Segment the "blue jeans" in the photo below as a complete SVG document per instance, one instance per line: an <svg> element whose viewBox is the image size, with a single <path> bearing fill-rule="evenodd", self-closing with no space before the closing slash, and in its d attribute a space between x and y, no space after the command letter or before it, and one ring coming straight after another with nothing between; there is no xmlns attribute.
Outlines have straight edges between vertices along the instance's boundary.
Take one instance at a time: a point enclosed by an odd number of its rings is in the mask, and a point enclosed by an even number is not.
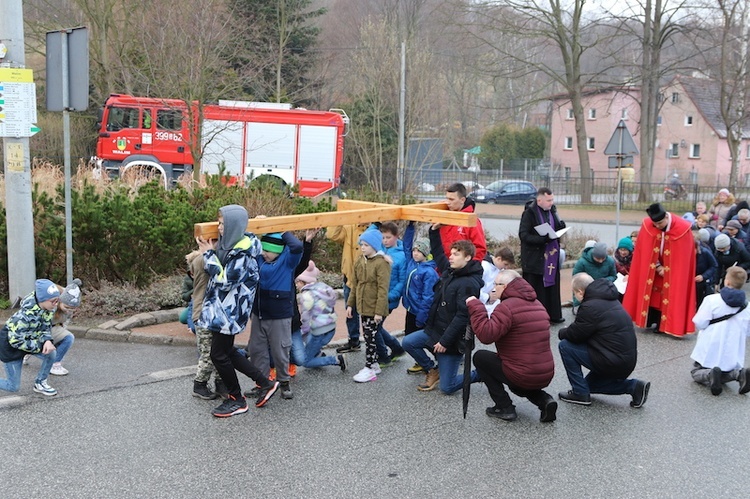
<svg viewBox="0 0 750 499"><path fill-rule="evenodd" d="M352 309L352 318L346 318L346 324L350 343L360 343L360 318L355 306ZM351 290L345 282L343 286L344 303L347 303Z"/></svg>
<svg viewBox="0 0 750 499"><path fill-rule="evenodd" d="M633 394L636 384L636 379L616 379L594 371L593 365L586 344L576 344L564 339L559 342L559 350L569 381L574 392L581 395L588 395L592 393L596 393L616 395L621 394ZM583 376L582 366L590 370L587 376Z"/></svg>
<svg viewBox="0 0 750 499"><path fill-rule="evenodd" d="M71 333L71 335L66 335L60 342L55 344L56 350L56 358L55 362L62 362L63 358L74 342L74 337Z"/></svg>
<svg viewBox="0 0 750 499"><path fill-rule="evenodd" d="M303 366L305 362L305 346L302 335L301 330L298 329L292 332L292 343L290 351L290 363L299 366Z"/></svg>
<svg viewBox="0 0 750 499"><path fill-rule="evenodd" d="M21 378L22 363L22 359L4 363L5 370L7 375L7 379L0 379L0 390L11 392L15 392L19 391Z"/></svg>
<svg viewBox="0 0 750 499"><path fill-rule="evenodd" d="M434 354L438 362L438 369L440 376L440 380L439 384L441 391L447 394L453 393L461 389L463 385L463 374L458 372L463 355L457 354L444 354ZM406 352L410 354L419 365L426 371L434 368L435 364L427 354L425 350L432 351L433 343L430 337L424 330L420 330L405 336L402 342L402 346ZM475 370L471 371L471 383L479 381L479 376Z"/></svg>
<svg viewBox="0 0 750 499"><path fill-rule="evenodd" d="M292 333L292 346L291 357L294 364L308 368L338 365L338 358L335 356L319 356L321 351L331 340L335 334L335 328L321 335L315 336L311 334L307 334L307 344L304 343L301 331L296 331Z"/></svg>

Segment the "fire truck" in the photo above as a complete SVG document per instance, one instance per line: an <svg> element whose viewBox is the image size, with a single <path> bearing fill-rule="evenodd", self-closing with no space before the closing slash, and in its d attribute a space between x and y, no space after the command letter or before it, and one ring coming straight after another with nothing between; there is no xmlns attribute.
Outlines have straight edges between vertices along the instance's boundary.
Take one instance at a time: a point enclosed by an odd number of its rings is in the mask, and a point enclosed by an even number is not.
<svg viewBox="0 0 750 499"><path fill-rule="evenodd" d="M244 185L259 177L270 176L288 186L298 186L300 196L314 197L339 186L343 157L344 139L348 130L349 118L343 110L318 111L292 108L285 104L227 101L199 106L196 101L189 105L183 100L140 97L112 93L100 111L95 162L111 177L117 177L136 166L159 172L168 188L184 173L193 171L195 163L191 150L191 141L200 141L201 160L200 167L201 174L224 174L226 182Z"/></svg>

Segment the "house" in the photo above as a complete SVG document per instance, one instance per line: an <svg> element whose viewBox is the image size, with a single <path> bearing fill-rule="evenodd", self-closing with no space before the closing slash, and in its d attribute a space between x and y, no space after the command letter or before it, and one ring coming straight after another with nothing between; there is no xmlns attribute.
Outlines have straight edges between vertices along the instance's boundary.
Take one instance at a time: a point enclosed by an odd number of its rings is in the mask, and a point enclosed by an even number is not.
<svg viewBox="0 0 750 499"><path fill-rule="evenodd" d="M657 138L651 179L642 178L639 157L633 158L637 181L663 183L676 172L684 184L697 183L703 185L728 185L731 163L725 128L720 115L719 84L715 80L680 75L663 87L660 96L660 108L657 120ZM640 89L636 87L608 87L584 92L583 100L589 157L595 179L611 177L616 173L607 167L608 158L603 151L620 119L624 120L636 143L640 147L639 125L640 113ZM575 139L575 125L569 98L555 95L552 99L553 108L551 119L551 146L550 155L552 162L570 168L573 176L580 175ZM743 133L742 153L738 181L743 185L748 185L750 180L750 126Z"/></svg>

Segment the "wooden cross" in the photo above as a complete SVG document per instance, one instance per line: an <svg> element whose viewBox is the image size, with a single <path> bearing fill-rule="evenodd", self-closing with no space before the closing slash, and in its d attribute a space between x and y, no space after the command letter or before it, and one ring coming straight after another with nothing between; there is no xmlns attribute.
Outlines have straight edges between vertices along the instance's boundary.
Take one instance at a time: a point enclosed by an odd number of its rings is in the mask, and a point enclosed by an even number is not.
<svg viewBox="0 0 750 499"><path fill-rule="evenodd" d="M340 199L337 203L337 212L329 212L250 219L247 226L247 231L257 234L319 228L328 226L351 225L389 220L403 220L469 227L476 226L476 214L472 213L449 211L445 202L439 202L410 205L400 205ZM194 236L207 240L218 239L218 221L194 224Z"/></svg>

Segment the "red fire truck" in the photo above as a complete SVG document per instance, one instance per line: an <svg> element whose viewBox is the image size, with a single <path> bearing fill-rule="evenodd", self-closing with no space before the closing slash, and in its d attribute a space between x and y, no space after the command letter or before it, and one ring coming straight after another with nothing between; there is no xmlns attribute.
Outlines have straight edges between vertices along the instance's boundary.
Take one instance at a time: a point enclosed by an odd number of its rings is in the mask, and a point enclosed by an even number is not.
<svg viewBox="0 0 750 499"><path fill-rule="evenodd" d="M190 148L191 140L200 142L201 174L218 174L221 166L230 183L238 182L244 184L264 175L275 177L289 186L299 185L299 195L311 197L321 194L338 186L341 174L344 142L349 120L343 110L319 111L291 109L289 105L235 101L219 101L219 105L191 103L190 109L183 100L137 97L112 93L105 102L98 125L97 162L111 177L119 176L135 165L158 171L163 177L167 187L185 172L192 172L195 163Z"/></svg>

